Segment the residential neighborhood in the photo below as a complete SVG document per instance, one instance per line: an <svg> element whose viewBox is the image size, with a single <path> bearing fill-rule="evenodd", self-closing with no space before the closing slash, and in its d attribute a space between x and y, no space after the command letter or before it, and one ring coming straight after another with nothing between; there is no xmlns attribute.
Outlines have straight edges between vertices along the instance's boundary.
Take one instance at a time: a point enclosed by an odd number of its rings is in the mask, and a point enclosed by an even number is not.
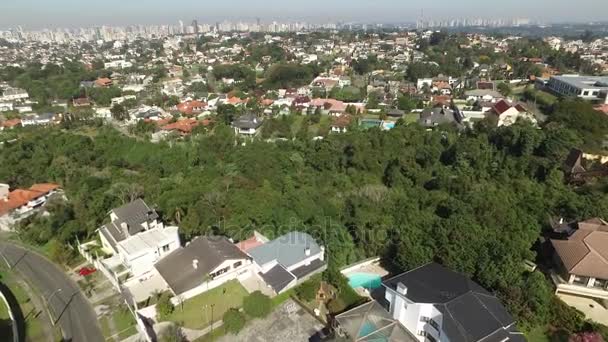
<svg viewBox="0 0 608 342"><path fill-rule="evenodd" d="M0 190L0 341L252 342L297 341L332 342L521 342L600 342L608 339L608 26L597 3L535 5L488 2L489 7L439 1L435 8L427 4L352 1L348 6L326 3L269 4L261 1L201 4L179 0L170 5L109 2L102 5L57 2L49 16L22 15L46 10L49 4L0 6Z"/></svg>

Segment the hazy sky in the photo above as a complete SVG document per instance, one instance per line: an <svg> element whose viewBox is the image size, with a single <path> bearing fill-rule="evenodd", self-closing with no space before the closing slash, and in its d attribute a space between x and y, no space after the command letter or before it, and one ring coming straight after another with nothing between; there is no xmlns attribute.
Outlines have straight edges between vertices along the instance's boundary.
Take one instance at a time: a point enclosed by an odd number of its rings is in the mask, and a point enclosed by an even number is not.
<svg viewBox="0 0 608 342"><path fill-rule="evenodd" d="M254 20L257 16L263 20L279 19L306 20L311 22L342 21L389 22L411 22L416 20L424 8L424 16L428 18L475 17L500 18L523 17L551 22L608 20L608 0L306 0L302 1L288 0L0 0L0 27L22 25L26 28L87 26L104 25L143 24L164 24L173 23L180 19L187 23L196 18L201 22L228 19L245 19Z"/></svg>

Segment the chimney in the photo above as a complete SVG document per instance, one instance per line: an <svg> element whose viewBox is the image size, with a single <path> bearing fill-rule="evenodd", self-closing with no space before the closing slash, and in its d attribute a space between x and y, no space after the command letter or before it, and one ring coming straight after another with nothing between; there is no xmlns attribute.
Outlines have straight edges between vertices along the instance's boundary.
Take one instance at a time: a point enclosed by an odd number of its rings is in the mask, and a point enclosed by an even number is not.
<svg viewBox="0 0 608 342"><path fill-rule="evenodd" d="M398 293L405 296L406 294L407 296L407 288L403 283L399 282L397 285L397 293Z"/></svg>
<svg viewBox="0 0 608 342"><path fill-rule="evenodd" d="M311 251L309 247L306 247L305 250L305 254L306 256L310 256L311 252Z"/></svg>
<svg viewBox="0 0 608 342"><path fill-rule="evenodd" d="M199 263L198 259L193 259L192 264L192 265L194 269L198 269L198 261Z"/></svg>
<svg viewBox="0 0 608 342"><path fill-rule="evenodd" d="M122 222L120 225L121 228L123 233L126 237L130 235L128 230L128 226L126 222Z"/></svg>
<svg viewBox="0 0 608 342"><path fill-rule="evenodd" d="M8 200L9 190L9 185L0 183L0 200L4 200L4 201Z"/></svg>

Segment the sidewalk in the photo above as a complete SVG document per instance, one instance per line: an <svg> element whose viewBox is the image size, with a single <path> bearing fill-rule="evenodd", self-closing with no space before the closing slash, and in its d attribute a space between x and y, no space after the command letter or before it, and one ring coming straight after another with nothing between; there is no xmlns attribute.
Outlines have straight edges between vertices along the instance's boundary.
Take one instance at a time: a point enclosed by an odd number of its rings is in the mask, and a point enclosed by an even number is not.
<svg viewBox="0 0 608 342"><path fill-rule="evenodd" d="M181 330L186 337L188 341L193 341L211 332L211 326L204 329L198 330L183 328L182 326ZM160 338L166 329L174 323L170 322L161 322L154 325L153 328L158 338ZM121 342L138 342L145 340L139 335L141 334L136 334L125 339ZM218 329L223 325L223 321L218 321L213 324L213 329Z"/></svg>

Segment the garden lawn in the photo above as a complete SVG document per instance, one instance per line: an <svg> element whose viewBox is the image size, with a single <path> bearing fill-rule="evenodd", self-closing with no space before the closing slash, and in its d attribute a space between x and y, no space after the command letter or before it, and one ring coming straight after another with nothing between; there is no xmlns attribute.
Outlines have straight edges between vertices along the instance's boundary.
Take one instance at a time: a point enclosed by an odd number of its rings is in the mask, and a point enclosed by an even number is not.
<svg viewBox="0 0 608 342"><path fill-rule="evenodd" d="M527 341L532 342L549 342L550 340L548 336L546 335L545 330L546 332L546 327L537 327L526 333L525 334Z"/></svg>
<svg viewBox="0 0 608 342"><path fill-rule="evenodd" d="M174 312L169 316L167 320L182 324L184 327L192 329L201 329L206 327L210 324L211 318L211 307L213 304L213 322L221 320L225 312L231 308L241 308L243 300L248 294L241 284L237 280L233 280L190 299L176 306Z"/></svg>

